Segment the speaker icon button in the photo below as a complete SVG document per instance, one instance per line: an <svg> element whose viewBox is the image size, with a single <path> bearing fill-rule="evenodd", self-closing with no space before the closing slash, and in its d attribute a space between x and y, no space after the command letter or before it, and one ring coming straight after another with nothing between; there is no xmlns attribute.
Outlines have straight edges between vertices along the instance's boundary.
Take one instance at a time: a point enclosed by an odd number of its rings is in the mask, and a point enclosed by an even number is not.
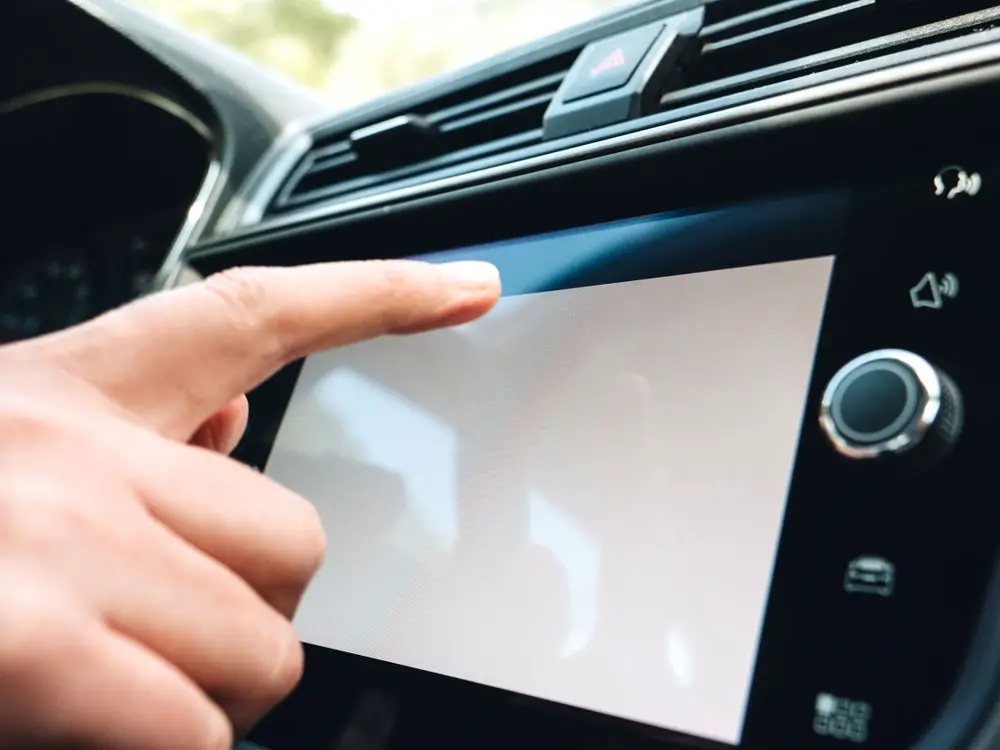
<svg viewBox="0 0 1000 750"><path fill-rule="evenodd" d="M911 304L916 309L924 308L937 310L942 308L948 299L954 299L958 296L960 289L959 278L954 274L949 272L940 277L935 272L927 272L918 283L909 290Z"/></svg>
<svg viewBox="0 0 1000 750"><path fill-rule="evenodd" d="M960 391L949 377L925 359L911 352L895 349L885 349L867 353L848 362L831 379L822 397L820 425L834 447L842 455L855 459L895 459L904 455L922 464L944 455L958 439L963 425L963 405Z"/></svg>

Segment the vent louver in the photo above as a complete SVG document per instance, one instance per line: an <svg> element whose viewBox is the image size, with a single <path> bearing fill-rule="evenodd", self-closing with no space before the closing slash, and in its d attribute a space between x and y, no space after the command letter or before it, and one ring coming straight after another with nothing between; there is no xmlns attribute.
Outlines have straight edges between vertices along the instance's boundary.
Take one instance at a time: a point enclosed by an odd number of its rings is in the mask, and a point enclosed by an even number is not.
<svg viewBox="0 0 1000 750"><path fill-rule="evenodd" d="M541 142L543 115L580 50L571 51L485 82L426 102L405 114L349 132L339 132L319 137L272 204L271 212L286 210L349 193L354 194L390 183L402 183L432 171L437 172L471 161Z"/></svg>
<svg viewBox="0 0 1000 750"><path fill-rule="evenodd" d="M769 95L766 85L797 78L806 86L811 74L870 58L1000 25L1000 0L707 0L702 31L663 86L658 114L676 110L678 119L708 108L723 108L755 96ZM353 198L406 187L521 158L525 149L532 154L560 148L559 139L544 141L542 128L545 112L583 47L579 47L426 101L391 116L363 124L355 129L321 129L313 133L313 144L265 210L270 215L301 210L304 206Z"/></svg>
<svg viewBox="0 0 1000 750"><path fill-rule="evenodd" d="M997 0L715 0L706 6L706 21L700 36L701 51L673 81L662 100L664 108L690 103L851 62L879 54L963 34L995 24L1000 15ZM884 40L884 44L870 44L875 40Z"/></svg>

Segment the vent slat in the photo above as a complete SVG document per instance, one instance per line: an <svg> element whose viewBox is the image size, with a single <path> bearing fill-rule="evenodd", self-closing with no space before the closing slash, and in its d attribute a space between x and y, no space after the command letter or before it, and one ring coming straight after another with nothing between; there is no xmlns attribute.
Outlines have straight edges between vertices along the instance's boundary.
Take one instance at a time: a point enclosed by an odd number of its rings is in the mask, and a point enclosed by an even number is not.
<svg viewBox="0 0 1000 750"><path fill-rule="evenodd" d="M707 53L784 32L803 26L824 21L833 17L874 6L877 0L854 0L848 3L772 25L726 38L715 42L709 42L704 45L703 52Z"/></svg>
<svg viewBox="0 0 1000 750"><path fill-rule="evenodd" d="M489 121L530 110L540 110L544 114L545 109L552 100L554 92L550 92L529 98L515 101L498 108L486 111L481 111L463 118L448 121L441 124L441 131L445 133L458 130Z"/></svg>
<svg viewBox="0 0 1000 750"><path fill-rule="evenodd" d="M730 29L741 27L791 11L806 6L815 6L824 0L787 0L720 21L708 24L703 28L701 36L705 38L710 38Z"/></svg>
<svg viewBox="0 0 1000 750"><path fill-rule="evenodd" d="M814 72L888 51L917 46L931 40L962 34L1000 22L1000 6L994 8L975 12L925 25L818 53L781 64L769 66L700 84L666 92L661 99L661 107L667 109L798 76L808 72Z"/></svg>
<svg viewBox="0 0 1000 750"><path fill-rule="evenodd" d="M314 157L308 170L308 174L339 168L356 161L357 157L353 153L348 150L349 146L345 142L343 151L329 156Z"/></svg>
<svg viewBox="0 0 1000 750"><path fill-rule="evenodd" d="M892 49L916 46L933 39L968 33L974 25L996 23L994 11L1000 7L1000 0L716 0L706 6L706 24L701 33L702 47L699 55L687 63L662 94L662 108L686 105L722 94L728 95L756 86L880 54Z"/></svg>
<svg viewBox="0 0 1000 750"><path fill-rule="evenodd" d="M899 50L909 49L1000 25L1000 0L710 0L705 7L705 22L697 44L692 44L659 90L659 111L675 110L675 119L726 106L808 83L810 75ZM543 142L558 148L556 140L544 141L542 127L545 112L581 50L577 48L418 103L381 121L355 123L351 130L320 129L312 150L302 158L268 209L269 213L294 210L315 203L405 187L521 158ZM407 120L420 123L420 128L388 127ZM358 133L379 133L382 127L387 135L363 138Z"/></svg>
<svg viewBox="0 0 1000 750"><path fill-rule="evenodd" d="M289 183L297 189L287 190L280 202L283 208L290 209L317 202L372 189L388 183L399 183L428 173L447 169L479 159L540 143L543 138L542 130L538 128L474 147L460 150L411 167L398 169L391 172L371 175L338 173L335 180L328 175L318 175L308 172L298 179L293 178Z"/></svg>
<svg viewBox="0 0 1000 750"><path fill-rule="evenodd" d="M420 175L448 169L464 163L537 144L542 141L542 121L546 110L579 51L575 50L476 86L418 106L412 113L430 126L430 153L408 155L408 143L403 145L402 158L392 165L378 164L373 156L354 151L349 133L332 133L323 137L303 159L271 206L270 212L287 210L388 184L404 182Z"/></svg>
<svg viewBox="0 0 1000 750"><path fill-rule="evenodd" d="M530 97L539 91L546 91L553 95L568 72L567 68L554 74L484 97L437 111L427 115L427 120L433 123L442 123L450 120L462 118L474 112L490 108L514 100Z"/></svg>

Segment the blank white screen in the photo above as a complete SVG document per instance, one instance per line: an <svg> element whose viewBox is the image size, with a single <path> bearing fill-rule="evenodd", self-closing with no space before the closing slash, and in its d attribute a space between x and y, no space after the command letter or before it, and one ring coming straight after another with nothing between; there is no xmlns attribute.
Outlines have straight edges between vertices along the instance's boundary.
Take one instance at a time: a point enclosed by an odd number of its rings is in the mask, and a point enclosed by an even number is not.
<svg viewBox="0 0 1000 750"><path fill-rule="evenodd" d="M827 257L503 298L485 319L459 328L403 338L385 338L312 356L305 363L265 473L316 503L329 537L329 556L305 597L295 621L303 641L727 742L739 741L833 258Z"/></svg>

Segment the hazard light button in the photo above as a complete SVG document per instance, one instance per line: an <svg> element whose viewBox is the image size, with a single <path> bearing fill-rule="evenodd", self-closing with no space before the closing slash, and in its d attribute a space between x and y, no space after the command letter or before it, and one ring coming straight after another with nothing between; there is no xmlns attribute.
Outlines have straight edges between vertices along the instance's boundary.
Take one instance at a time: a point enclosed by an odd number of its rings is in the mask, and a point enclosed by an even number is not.
<svg viewBox="0 0 1000 750"><path fill-rule="evenodd" d="M562 101L566 103L622 87L626 85L664 27L664 23L657 23L629 31L591 44L580 55L562 88Z"/></svg>

